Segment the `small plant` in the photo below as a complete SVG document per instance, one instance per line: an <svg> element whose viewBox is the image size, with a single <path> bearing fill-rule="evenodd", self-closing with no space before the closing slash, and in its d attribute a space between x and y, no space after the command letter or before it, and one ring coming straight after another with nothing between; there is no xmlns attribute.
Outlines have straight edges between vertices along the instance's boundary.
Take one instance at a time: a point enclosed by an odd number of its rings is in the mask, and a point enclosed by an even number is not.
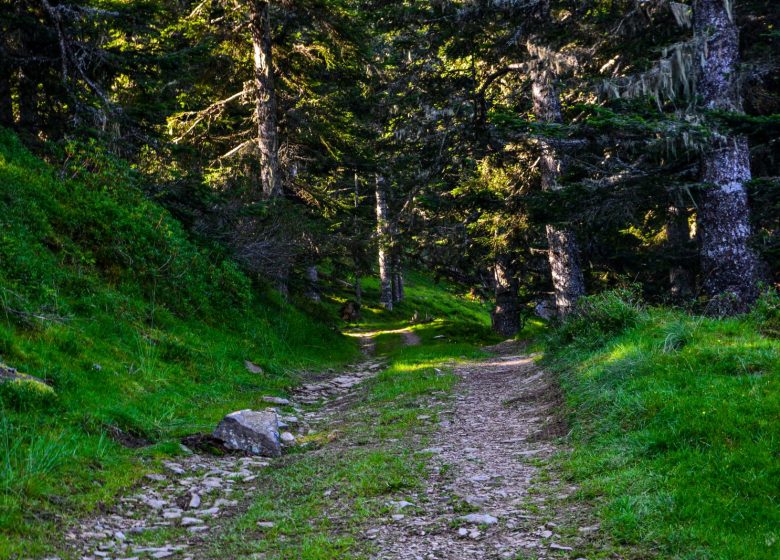
<svg viewBox="0 0 780 560"><path fill-rule="evenodd" d="M666 336L663 343L662 349L663 353L669 354L678 351L687 345L692 339L693 335L693 331L689 325L681 320L670 324L666 330Z"/></svg>
<svg viewBox="0 0 780 560"><path fill-rule="evenodd" d="M775 338L780 338L780 295L776 289L769 289L764 292L756 303L750 316L754 320L762 334Z"/></svg>
<svg viewBox="0 0 780 560"><path fill-rule="evenodd" d="M626 288L621 288L586 297L580 299L575 309L558 327L554 329L548 341L552 347L560 347L568 343L576 343L587 346L598 346L610 337L614 336L638 324L644 315L644 307L642 302L640 288L634 284Z"/></svg>

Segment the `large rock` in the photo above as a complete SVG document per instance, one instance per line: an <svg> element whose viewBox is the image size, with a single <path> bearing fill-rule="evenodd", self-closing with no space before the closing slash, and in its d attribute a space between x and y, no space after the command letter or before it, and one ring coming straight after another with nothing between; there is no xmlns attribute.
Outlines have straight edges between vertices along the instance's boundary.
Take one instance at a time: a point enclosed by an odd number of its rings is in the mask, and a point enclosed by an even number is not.
<svg viewBox="0 0 780 560"><path fill-rule="evenodd" d="M270 457L277 457L281 455L281 447L277 412L273 410L256 411L250 410L241 410L225 416L214 432L214 437L224 442L225 447L249 453Z"/></svg>

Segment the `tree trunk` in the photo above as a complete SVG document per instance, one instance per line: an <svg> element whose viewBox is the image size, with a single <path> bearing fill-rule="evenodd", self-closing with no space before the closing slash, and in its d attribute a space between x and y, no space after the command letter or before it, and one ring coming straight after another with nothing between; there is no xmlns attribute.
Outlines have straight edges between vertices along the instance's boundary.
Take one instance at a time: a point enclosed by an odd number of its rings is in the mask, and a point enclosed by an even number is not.
<svg viewBox="0 0 780 560"><path fill-rule="evenodd" d="M748 142L743 136L725 136L713 146L711 151L702 156L702 181L710 186L703 190L697 214L703 286L706 293L713 298L712 311L718 314L732 314L746 311L758 295L758 284L761 275L759 259L748 244L751 232L747 194L745 183L751 179ZM694 5L694 33L700 49L698 59L697 93L705 109L742 112L742 105L737 77L739 50L738 30L734 18L732 2L721 0L697 0Z"/></svg>
<svg viewBox="0 0 780 560"><path fill-rule="evenodd" d="M667 251L671 256L672 264L669 270L670 290L673 301L681 302L690 299L693 295L693 276L686 264L686 254L691 240L688 219L688 213L682 205L672 204L669 208L669 218L666 226L667 242Z"/></svg>
<svg viewBox="0 0 780 560"><path fill-rule="evenodd" d="M567 228L549 224L546 228L549 249L548 253L558 315L563 318L571 311L579 298L585 294L584 280L579 260L578 249L575 234ZM555 77L549 70L543 70L536 73L532 86L534 113L539 120L549 123L563 122L559 96L554 84ZM561 162L554 145L543 140L541 161L542 189L547 190L556 190L560 188L558 180L561 174Z"/></svg>
<svg viewBox="0 0 780 560"><path fill-rule="evenodd" d="M321 297L319 287L319 280L318 271L316 265L311 265L306 268L305 274L307 287L306 293L306 297L312 301L317 302L321 302Z"/></svg>
<svg viewBox="0 0 780 560"><path fill-rule="evenodd" d="M404 300L405 296L404 283L401 262L399 255L395 253L393 260L392 284L393 296L393 300L394 304L400 303Z"/></svg>
<svg viewBox="0 0 780 560"><path fill-rule="evenodd" d="M353 226L352 252L354 264L354 288L355 300L358 305L362 305L361 267L363 260L361 257L364 252L359 249L361 236L360 228L358 218L358 214L360 203L360 195L359 178L357 170L354 175L354 203Z"/></svg>
<svg viewBox="0 0 780 560"><path fill-rule="evenodd" d="M282 195L282 185L278 154L279 144L277 125L276 100L272 61L272 49L270 23L269 1L251 0L250 7L250 27L253 47L254 77L256 92L256 102L255 115L258 127L258 143L260 154L260 164L264 198L269 199Z"/></svg>
<svg viewBox="0 0 780 560"><path fill-rule="evenodd" d="M388 219L388 210L386 184L384 177L377 173L376 178L376 211L378 246L378 254L380 281L380 305L389 310L393 309L393 295L392 260L390 238L390 231Z"/></svg>
<svg viewBox="0 0 780 560"><path fill-rule="evenodd" d="M354 285L354 289L355 301L358 305L362 305L362 290L361 277L359 271L356 271L355 274Z"/></svg>
<svg viewBox="0 0 780 560"><path fill-rule="evenodd" d="M495 298L495 307L491 314L493 330L502 336L511 337L515 336L520 329L519 302L518 294L519 290L519 282L515 277L508 258L502 256L497 258L492 270Z"/></svg>

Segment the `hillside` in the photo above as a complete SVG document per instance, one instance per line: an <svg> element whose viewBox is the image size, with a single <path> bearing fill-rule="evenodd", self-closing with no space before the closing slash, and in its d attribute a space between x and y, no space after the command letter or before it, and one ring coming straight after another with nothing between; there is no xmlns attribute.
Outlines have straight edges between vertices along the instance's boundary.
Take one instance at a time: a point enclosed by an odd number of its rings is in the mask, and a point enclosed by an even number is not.
<svg viewBox="0 0 780 560"><path fill-rule="evenodd" d="M226 412L253 406L260 394L280 394L295 381L297 371L337 366L357 356L356 345L329 325L281 301L277 295L257 287L216 249L205 249L193 242L168 212L141 196L130 170L106 156L79 160L76 153L66 169L54 169L29 153L10 132L0 131L0 359L4 365L44 380L52 389L31 382L1 385L0 551L19 550L19 538L40 540L63 515L86 511L107 500L142 474L138 458L177 452L180 436L211 430ZM250 373L243 364L247 359L263 368L263 374Z"/></svg>

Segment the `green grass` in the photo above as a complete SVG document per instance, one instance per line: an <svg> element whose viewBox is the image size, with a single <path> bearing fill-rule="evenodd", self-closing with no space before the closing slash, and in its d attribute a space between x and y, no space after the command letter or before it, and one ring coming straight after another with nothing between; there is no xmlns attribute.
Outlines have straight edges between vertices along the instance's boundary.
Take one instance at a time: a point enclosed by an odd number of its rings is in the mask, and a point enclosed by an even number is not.
<svg viewBox="0 0 780 560"><path fill-rule="evenodd" d="M297 381L299 370L336 366L356 358L356 344L320 319L297 310L251 282L215 248L204 247L190 239L168 212L144 198L131 171L94 148L73 146L69 166L59 172L25 150L11 133L0 130L0 317L0 361L47 381L52 389L24 382L0 385L0 558L42 556L61 541L61 526L103 504L109 504L153 465L155 458L179 452L179 437L210 430L226 412L256 406L263 394L283 394ZM127 449L111 437L117 430L150 444L142 449ZM247 359L263 367L264 374L250 374L243 366Z"/></svg>
<svg viewBox="0 0 780 560"><path fill-rule="evenodd" d="M561 377L573 426L574 454L566 461L571 474L581 485L579 498L596 503L605 528L616 541L635 545L662 558L722 560L733 559L775 559L780 557L780 345L780 341L761 334L771 322L757 316L724 320L701 318L661 309L637 310L628 322L626 309L619 306L618 316L627 330L593 328L578 338L566 326L553 336L549 360ZM568 344L561 345L561 331L568 336ZM613 326L614 322L594 322L590 324Z"/></svg>

